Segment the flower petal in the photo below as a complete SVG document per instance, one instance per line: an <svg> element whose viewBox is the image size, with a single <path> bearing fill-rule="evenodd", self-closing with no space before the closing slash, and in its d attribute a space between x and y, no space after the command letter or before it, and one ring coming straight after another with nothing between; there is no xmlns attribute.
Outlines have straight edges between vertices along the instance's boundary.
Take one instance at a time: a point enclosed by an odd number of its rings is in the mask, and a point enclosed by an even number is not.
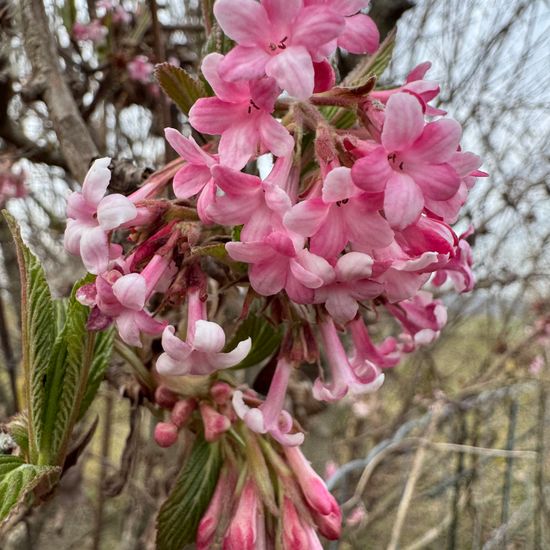
<svg viewBox="0 0 550 550"><path fill-rule="evenodd" d="M231 82L220 77L220 67L225 58L224 56L218 53L211 53L204 58L201 65L201 71L208 82L214 91L217 97L223 101L233 103L241 101L248 101L250 95L249 90L249 85L245 82Z"/></svg>
<svg viewBox="0 0 550 550"><path fill-rule="evenodd" d="M306 48L302 46L291 46L271 58L265 68L267 75L273 77L281 88L287 91L292 96L303 100L307 99L312 95L314 87L314 72L312 59Z"/></svg>
<svg viewBox="0 0 550 550"><path fill-rule="evenodd" d="M338 38L338 45L351 53L360 54L373 53L377 50L380 40L380 34L376 25L370 17L364 14L359 13L350 17L346 17L344 30Z"/></svg>
<svg viewBox="0 0 550 550"><path fill-rule="evenodd" d="M357 190L353 183L351 176L351 169L346 167L337 167L330 171L325 178L323 185L322 194L323 201L326 203L335 203L335 202L347 199L356 194Z"/></svg>
<svg viewBox="0 0 550 550"><path fill-rule="evenodd" d="M190 163L198 165L207 165L214 162L214 161L210 155L201 149L192 137L185 137L178 131L173 128L165 128L165 138L176 152L184 159Z"/></svg>
<svg viewBox="0 0 550 550"><path fill-rule="evenodd" d="M187 164L178 171L174 177L173 184L174 193L178 199L186 199L195 195L200 192L202 188L206 185L211 178L210 170L206 165Z"/></svg>
<svg viewBox="0 0 550 550"><path fill-rule="evenodd" d="M105 194L111 178L111 173L108 168L112 158L106 157L95 160L87 174L82 187L82 194L85 200L93 205L97 205L101 199Z"/></svg>
<svg viewBox="0 0 550 550"><path fill-rule="evenodd" d="M209 358L210 363L218 369L223 369L232 367L238 364L247 356L251 349L252 341L250 337L245 340L241 341L234 349L229 352L212 354Z"/></svg>
<svg viewBox="0 0 550 550"><path fill-rule="evenodd" d="M421 190L412 178L406 174L402 173L394 172L388 181L385 192L384 203L384 212L387 220L391 226L398 229L402 229L415 222L420 215L424 204L424 199Z"/></svg>
<svg viewBox="0 0 550 550"><path fill-rule="evenodd" d="M414 143L408 151L404 152L403 157L405 161L409 159L413 162L423 162L433 164L448 162L457 151L462 133L462 129L460 125L457 121L450 119L441 119L427 124L422 134Z"/></svg>
<svg viewBox="0 0 550 550"><path fill-rule="evenodd" d="M215 97L199 98L189 111L189 121L192 126L200 132L216 135L221 134L228 128L243 121L243 116L246 116L246 104L234 103L225 102Z"/></svg>
<svg viewBox="0 0 550 550"><path fill-rule="evenodd" d="M388 180L392 173L392 169L387 158L387 153L384 147L376 147L372 152L356 161L353 166L351 171L352 179L356 186L369 193L377 193L383 191Z"/></svg>
<svg viewBox="0 0 550 550"><path fill-rule="evenodd" d="M222 327L216 323L203 320L197 320L195 324L194 336L193 338L192 347L197 350L208 353L219 352L225 346L225 334Z"/></svg>
<svg viewBox="0 0 550 550"><path fill-rule="evenodd" d="M132 220L137 217L137 210L135 205L126 197L120 194L112 194L105 197L99 202L97 210L97 220L104 231L109 231L118 228L123 224Z"/></svg>
<svg viewBox="0 0 550 550"><path fill-rule="evenodd" d="M273 260L268 260L254 264L249 270L249 279L252 286L258 293L267 296L276 294L284 288L286 283L288 270L288 261L279 259L282 257L278 256Z"/></svg>
<svg viewBox="0 0 550 550"><path fill-rule="evenodd" d="M364 278L369 278L372 274L372 268L374 261L372 257L367 254L356 252L349 252L339 258L335 267L337 277L339 281L351 281Z"/></svg>
<svg viewBox="0 0 550 550"><path fill-rule="evenodd" d="M285 157L292 153L294 146L294 140L286 128L274 118L267 113L258 120L259 133L262 147L262 151L266 150L278 157Z"/></svg>
<svg viewBox="0 0 550 550"><path fill-rule="evenodd" d="M175 361L182 361L188 358L192 354L192 349L190 345L179 338L175 335L175 328L172 326L167 326L162 333L162 347L166 353L168 355Z"/></svg>
<svg viewBox="0 0 550 550"><path fill-rule="evenodd" d="M80 241L80 254L85 267L91 273L98 274L106 270L109 262L109 249L107 236L102 228L98 227L82 231Z"/></svg>
<svg viewBox="0 0 550 550"><path fill-rule="evenodd" d="M239 0L239 3L232 0L216 0L214 7L214 14L220 26L226 35L240 44L252 46L261 45L266 42L266 31L272 27L266 11L261 4L253 0Z"/></svg>
<svg viewBox="0 0 550 550"><path fill-rule="evenodd" d="M235 124L224 131L220 140L219 147L220 162L225 165L238 170L244 167L251 157L255 155L258 150L260 136L254 119L245 120Z"/></svg>
<svg viewBox="0 0 550 550"><path fill-rule="evenodd" d="M382 143L388 152L399 151L406 150L419 138L423 131L424 127L424 118L421 105L418 99L407 93L396 93L389 98L387 104L381 138Z"/></svg>
<svg viewBox="0 0 550 550"><path fill-rule="evenodd" d="M319 6L313 5L305 8L301 11L299 16L293 24L291 42L292 46L303 46L313 53L317 51L323 45L335 39L341 34L344 29L345 23L344 17L325 6Z"/></svg>
<svg viewBox="0 0 550 550"><path fill-rule="evenodd" d="M131 273L121 277L113 284L112 289L115 296L122 305L127 308L135 311L139 311L143 309L146 300L147 286L145 278L141 275L137 273Z"/></svg>
<svg viewBox="0 0 550 550"><path fill-rule="evenodd" d="M409 165L406 166L406 171L414 180L428 198L439 201L448 200L458 192L461 182L460 178L454 169L449 164L422 164Z"/></svg>
<svg viewBox="0 0 550 550"><path fill-rule="evenodd" d="M227 54L219 67L219 73L222 78L228 81L249 80L260 78L266 74L266 65L272 57L267 52L260 48L237 45Z"/></svg>

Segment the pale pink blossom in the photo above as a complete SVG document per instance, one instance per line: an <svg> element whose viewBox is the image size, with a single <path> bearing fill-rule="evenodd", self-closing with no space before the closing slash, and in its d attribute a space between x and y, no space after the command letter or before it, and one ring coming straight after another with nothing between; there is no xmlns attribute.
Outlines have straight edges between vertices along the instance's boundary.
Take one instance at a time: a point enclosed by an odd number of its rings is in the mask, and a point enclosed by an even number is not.
<svg viewBox="0 0 550 550"><path fill-rule="evenodd" d="M367 515L366 511L363 504L360 504L353 509L346 519L346 525L352 527L356 526L362 523L365 519Z"/></svg>
<svg viewBox="0 0 550 550"><path fill-rule="evenodd" d="M334 280L315 291L314 303L324 303L328 312L337 323L345 324L356 316L361 301L375 298L383 292L384 288L382 284L371 279L373 265L374 261L369 255L358 252L349 252L338 259L334 268L335 276Z"/></svg>
<svg viewBox="0 0 550 550"><path fill-rule="evenodd" d="M314 71L313 62L322 61L328 54L323 48L340 36L345 26L344 18L326 6L313 6L303 7L302 0L263 0L259 3L253 0L218 0L214 7L214 13L223 31L231 38L237 42L237 46L228 53L220 68L222 76L231 81L256 79L266 75L275 79L279 87L298 99L306 99L311 96L314 88Z"/></svg>
<svg viewBox="0 0 550 550"><path fill-rule="evenodd" d="M314 290L321 287L333 278L333 271L330 265L325 259L310 252L304 248L304 238L282 231L274 231L262 240L246 242L231 242L226 245L226 250L233 259L251 264L249 271L249 278L251 286L260 294L267 296L276 294L285 288L290 299L298 303L312 303L314 296Z"/></svg>
<svg viewBox="0 0 550 550"><path fill-rule="evenodd" d="M94 43L99 43L104 40L108 33L107 27L103 26L99 19L93 19L90 23L86 24L75 22L72 28L72 34L75 39L79 41L86 41L88 40Z"/></svg>
<svg viewBox="0 0 550 550"><path fill-rule="evenodd" d="M291 209L291 201L284 189L292 159L287 157L278 158L270 173L263 182L256 176L243 173L221 165L212 168L215 183L224 192L223 196L216 197L213 203L209 206L207 213L214 221L223 225L244 225L239 239L244 242L262 240L274 231L284 231L282 217Z"/></svg>
<svg viewBox="0 0 550 550"><path fill-rule="evenodd" d="M439 335L440 331L446 323L447 319L447 311L441 300L434 300L432 294L426 291L420 291L413 298L394 304L387 304L386 307L391 314L397 319L410 339L410 345L414 347L420 345L425 345L434 341Z"/></svg>
<svg viewBox="0 0 550 550"><path fill-rule="evenodd" d="M474 230L472 225L465 232L460 235L457 249L455 254L444 267L438 269L432 281L434 285L441 286L449 278L452 282L457 292L461 293L471 291L475 284L475 277L472 270L473 258L471 247L466 239L473 234Z"/></svg>
<svg viewBox="0 0 550 550"><path fill-rule="evenodd" d="M399 92L408 92L414 95L421 101L426 115L430 116L445 115L446 111L430 106L429 102L435 98L440 93L440 87L438 83L433 81L424 80L425 75L431 67L431 62L423 62L413 69L406 78L405 84L399 87L385 90L380 90L372 91L369 95L370 98L378 100L385 104L392 95Z"/></svg>
<svg viewBox="0 0 550 550"><path fill-rule="evenodd" d="M310 237L310 251L331 260L342 251L348 242L363 246L376 248L387 246L392 242L393 232L387 222L373 206L367 195L353 183L350 168L338 167L330 171L323 182L322 196L303 201L294 206L290 212L285 215L284 222L287 228L303 236Z"/></svg>
<svg viewBox="0 0 550 550"><path fill-rule="evenodd" d="M344 16L345 25L343 31L337 38L337 45L352 53L358 54L373 53L377 50L379 43L380 35L375 23L370 17L360 11L368 7L370 0L304 0L304 5L307 6L315 5L328 7L338 14ZM329 48L327 53L330 54L332 48Z"/></svg>
<svg viewBox="0 0 550 550"><path fill-rule="evenodd" d="M366 192L373 193L384 193L384 214L391 226L398 229L403 229L418 219L425 205L426 199L437 201L446 201L456 194L461 183L460 176L450 162L458 148L461 135L461 127L455 120L442 119L425 124L422 106L418 99L409 93L397 93L388 98L381 138L381 144L364 157L356 161L352 169L352 177L355 184Z"/></svg>
<svg viewBox="0 0 550 550"><path fill-rule="evenodd" d="M216 93L216 97L201 98L194 104L189 113L189 120L192 126L200 132L221 136L218 150L222 164L240 170L252 157L265 152L271 152L278 157L289 155L294 146L294 140L286 128L271 115L279 90L274 80L266 77L250 81L230 82L222 78L218 72L224 56L213 52L204 58L201 69L204 75ZM240 3L230 8L235 12L241 7Z"/></svg>
<svg viewBox="0 0 550 550"><path fill-rule="evenodd" d="M321 377L314 382L313 394L316 399L324 401L334 401L342 399L346 394L355 395L374 392L379 389L384 380L384 376L375 365L367 361L354 365L350 363L339 337L332 318L328 317L319 324L323 350L325 354L330 372L330 383L325 382Z"/></svg>
<svg viewBox="0 0 550 550"><path fill-rule="evenodd" d="M198 194L197 205L197 211L203 223L213 223L207 212L215 197L215 185L212 178L212 168L219 164L219 157L203 150L192 137L185 137L179 132L172 128L165 128L165 137L176 152L188 162L175 174L173 181L173 190L177 198L186 199Z"/></svg>
<svg viewBox="0 0 550 550"><path fill-rule="evenodd" d="M141 332L156 335L162 332L167 323L154 319L145 309L146 304L151 295L156 291L159 282L170 268L170 259L156 254L141 273L133 273L123 274L120 270L116 269L104 272L97 277L94 283L81 287L77 292L77 298L80 302L93 308L88 325L90 329L102 329L114 320L120 336L123 341L130 345L141 347Z"/></svg>
<svg viewBox="0 0 550 550"><path fill-rule="evenodd" d="M85 266L88 271L95 274L101 273L107 269L110 261L120 255L121 249L116 245L110 245L108 237L109 232L136 218L138 214L136 207L130 199L120 194L112 194L105 196L111 175L108 168L111 158L103 158L95 161L87 174L83 184L81 192L74 192L68 197L67 214L68 218L64 239L64 245L68 252L75 255L80 255Z"/></svg>
<svg viewBox="0 0 550 550"><path fill-rule="evenodd" d="M216 323L206 320L206 303L200 298L201 291L198 287L190 288L187 295L188 303L187 338L183 341L175 335L175 327L167 326L162 335L162 344L164 351L157 360L156 367L159 373L165 375L208 375L218 370L235 366L243 360L251 349L251 338L241 341L234 350L226 353L221 352L225 345L225 335L222 327Z"/></svg>
<svg viewBox="0 0 550 550"><path fill-rule="evenodd" d="M401 355L397 345L397 341L392 337L388 337L378 345L374 344L363 319L359 317L347 324L351 334L353 345L353 350L350 359L350 364L355 365L368 361L378 367L383 369L395 366L399 361Z"/></svg>
<svg viewBox="0 0 550 550"><path fill-rule="evenodd" d="M278 362L269 390L266 400L258 407L252 408L245 403L243 391L235 391L233 395L233 406L237 414L247 425L252 430L261 434L268 433L282 445L291 446L302 445L304 438L303 432L289 433L293 428L293 421L289 413L283 410L284 402L289 379L293 368L292 364L283 357Z"/></svg>
<svg viewBox="0 0 550 550"><path fill-rule="evenodd" d="M135 80L144 84L148 84L151 80L151 77L154 71L154 65L150 62L148 57L144 55L139 55L135 57L128 63L127 67L128 73L131 79Z"/></svg>

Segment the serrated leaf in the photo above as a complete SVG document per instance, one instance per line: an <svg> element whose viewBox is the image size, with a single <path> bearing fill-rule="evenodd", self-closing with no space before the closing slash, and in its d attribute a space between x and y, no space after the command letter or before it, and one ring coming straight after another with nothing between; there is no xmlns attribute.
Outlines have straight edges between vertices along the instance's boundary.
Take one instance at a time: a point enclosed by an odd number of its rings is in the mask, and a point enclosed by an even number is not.
<svg viewBox="0 0 550 550"><path fill-rule="evenodd" d="M210 444L200 438L195 444L188 460L181 471L169 496L162 506L157 519L157 533L156 546L157 550L180 550L187 544L194 542L198 525L212 497L220 472L222 461L219 443Z"/></svg>
<svg viewBox="0 0 550 550"><path fill-rule="evenodd" d="M78 302L76 292L80 286L89 283L94 279L89 275L75 284L67 306L64 328L57 336L52 352L46 379L47 406L44 414L43 439L40 449L39 463L62 465L74 424L80 415L82 401L87 391L95 352L94 335L87 331L86 326L89 309Z"/></svg>
<svg viewBox="0 0 550 550"><path fill-rule="evenodd" d="M94 349L94 355L90 370L88 382L84 396L80 407L79 418L82 418L92 402L98 390L110 361L112 353L115 334L114 327L111 327L104 332L97 334Z"/></svg>
<svg viewBox="0 0 550 550"><path fill-rule="evenodd" d="M207 95L205 88L201 81L182 68L174 66L168 63L162 63L155 66L155 77L166 94L170 97L183 113L187 116L192 106L198 99Z"/></svg>
<svg viewBox="0 0 550 550"><path fill-rule="evenodd" d="M56 335L56 321L53 303L49 287L47 283L44 271L39 261L30 251L22 240L18 224L11 214L4 209L3 213L15 242L21 278L22 357L29 421L29 453L31 461L37 458L38 449L43 434L41 428L46 403L45 386L45 380Z"/></svg>
<svg viewBox="0 0 550 550"><path fill-rule="evenodd" d="M241 323L232 339L227 345L225 350L229 351L235 348L239 342L249 337L252 337L252 346L248 355L237 365L233 369L242 369L251 367L256 365L272 355L277 349L282 341L283 333L283 327L273 327L265 318L252 314Z"/></svg>
<svg viewBox="0 0 550 550"><path fill-rule="evenodd" d="M26 464L20 457L6 456L0 456L0 522L2 522L21 505L26 501L26 498L35 487L41 482L46 481L53 483L59 472L59 468L48 466L38 466L30 464Z"/></svg>

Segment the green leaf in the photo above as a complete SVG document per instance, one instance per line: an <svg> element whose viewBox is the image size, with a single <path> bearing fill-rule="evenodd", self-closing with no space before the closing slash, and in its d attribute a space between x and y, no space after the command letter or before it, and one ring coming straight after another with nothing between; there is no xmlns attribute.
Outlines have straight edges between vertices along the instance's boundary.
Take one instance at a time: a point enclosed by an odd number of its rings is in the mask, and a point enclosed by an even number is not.
<svg viewBox="0 0 550 550"><path fill-rule="evenodd" d="M180 550L187 544L194 542L198 525L212 497L219 475L222 461L219 443L210 444L200 438L195 444L188 460L182 469L169 496L162 506L157 519L157 533L156 546L157 550Z"/></svg>
<svg viewBox="0 0 550 550"><path fill-rule="evenodd" d="M0 522L4 521L22 505L28 501L28 497L38 484L42 482L47 482L49 486L55 482L59 472L59 468L47 466L38 466L30 464L26 464L20 457L0 455Z"/></svg>
<svg viewBox="0 0 550 550"><path fill-rule="evenodd" d="M170 97L183 113L187 116L191 107L198 99L207 95L205 88L201 81L187 72L182 68L174 66L168 63L162 63L155 66L155 77L166 94Z"/></svg>
<svg viewBox="0 0 550 550"><path fill-rule="evenodd" d="M60 8L62 20L64 25L70 33L72 30L72 28L76 20L77 14L75 0L65 0L62 7Z"/></svg>
<svg viewBox="0 0 550 550"><path fill-rule="evenodd" d="M284 330L282 326L275 328L264 318L251 313L240 325L230 342L226 346L226 351L230 351L236 347L239 342L249 337L252 337L252 347L250 353L237 365L232 369L242 369L251 367L256 365L272 355L278 348L282 340Z"/></svg>
<svg viewBox="0 0 550 550"><path fill-rule="evenodd" d="M95 350L94 334L87 331L86 326L89 309L78 302L76 292L80 287L93 281L93 276L87 276L75 284L67 306L65 323L55 342L46 376L47 407L45 413L43 431L44 436L40 448L39 463L62 465L73 428L80 415L82 402L89 387L89 379L92 368Z"/></svg>
<svg viewBox="0 0 550 550"><path fill-rule="evenodd" d="M109 364L112 353L115 333L114 327L111 327L104 332L97 334L94 349L94 355L90 370L87 388L81 403L79 415L79 419L83 417L96 395L105 372Z"/></svg>
<svg viewBox="0 0 550 550"><path fill-rule="evenodd" d="M56 318L52 299L49 287L47 283L44 271L39 262L22 240L18 224L11 214L4 209L3 213L15 242L21 278L22 357L29 421L29 455L31 462L35 461L42 436L42 422L46 404L45 383L56 335Z"/></svg>
<svg viewBox="0 0 550 550"><path fill-rule="evenodd" d="M28 458L29 454L29 442L28 419L26 413L23 412L18 414L10 419L9 423L6 426L9 433L22 452L24 456Z"/></svg>

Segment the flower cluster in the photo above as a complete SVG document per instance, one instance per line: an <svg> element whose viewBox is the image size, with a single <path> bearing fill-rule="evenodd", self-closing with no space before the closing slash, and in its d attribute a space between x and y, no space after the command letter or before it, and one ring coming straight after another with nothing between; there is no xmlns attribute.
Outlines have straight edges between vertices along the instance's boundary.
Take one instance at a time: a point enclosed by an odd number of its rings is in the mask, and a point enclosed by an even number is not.
<svg viewBox="0 0 550 550"><path fill-rule="evenodd" d="M108 194L110 158L95 161L80 191L69 197L66 249L82 257L85 267L98 277L78 291L78 299L92 308L88 327L99 330L114 322L123 342L141 347L144 335L161 336L163 351L155 362L158 377L188 376L218 378L219 371L241 364L255 346L250 337L227 346L224 328L215 322L208 298L212 288L248 288L240 318L255 314L284 327L284 338L271 358L275 370L265 401L246 388L213 384L219 394L205 398L187 397L171 404L171 421L159 424L155 437L162 447L174 444L182 427L195 417L208 442L231 437L234 430L243 432L269 453L280 483L279 509L269 513L283 518L285 548L320 548L316 533L338 536L339 512L325 489L321 499L305 482L315 477L297 448L305 437L283 404L292 373L304 362L324 364L312 386L313 397L327 402L378 390L384 380L384 370L396 366L401 356L433 341L446 323L446 307L423 287L431 281L436 287L451 281L459 292L470 291L474 283L468 230L459 237L452 228L476 178L484 176L478 156L460 149L461 126L429 103L439 95L439 84L426 80L427 62L413 70L402 87L377 91L369 74L357 87L336 86L330 58L338 47L357 53L374 53L379 35L371 19L360 11L369 3L363 0L216 0L213 11L222 30L237 44L226 55L211 53L203 59L201 71L215 95L199 99L189 111L189 123L198 134L216 136L203 145L169 127L165 137L180 157L130 196ZM238 475L229 464L199 531L199 547L207 548L212 537L224 534L224 548L256 548L266 536L265 509L272 501L247 466ZM398 332L379 342L373 339L372 324L382 313L393 319ZM169 325L161 315L185 302L188 312L180 326ZM227 526L216 521L223 506L234 514ZM261 156L272 168L261 177L255 169ZM159 198L171 179L175 200ZM228 486L237 487L238 500L226 503ZM341 115L352 115L354 123L340 126Z"/></svg>

